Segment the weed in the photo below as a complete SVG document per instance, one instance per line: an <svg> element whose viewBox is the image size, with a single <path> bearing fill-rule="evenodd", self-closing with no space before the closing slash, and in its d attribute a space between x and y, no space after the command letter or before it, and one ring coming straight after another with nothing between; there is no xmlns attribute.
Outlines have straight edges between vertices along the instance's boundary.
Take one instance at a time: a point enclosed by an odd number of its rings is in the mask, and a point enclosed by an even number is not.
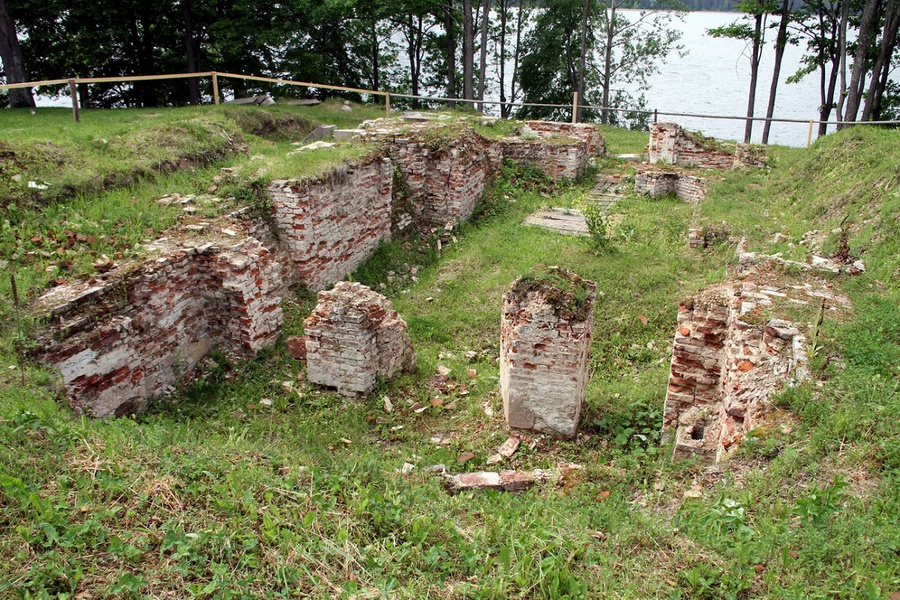
<svg viewBox="0 0 900 600"><path fill-rule="evenodd" d="M806 497L798 499L792 513L798 515L805 522L817 526L821 526L831 514L837 511L840 507L844 491L849 485L836 475L831 484L821 490L815 485Z"/></svg>

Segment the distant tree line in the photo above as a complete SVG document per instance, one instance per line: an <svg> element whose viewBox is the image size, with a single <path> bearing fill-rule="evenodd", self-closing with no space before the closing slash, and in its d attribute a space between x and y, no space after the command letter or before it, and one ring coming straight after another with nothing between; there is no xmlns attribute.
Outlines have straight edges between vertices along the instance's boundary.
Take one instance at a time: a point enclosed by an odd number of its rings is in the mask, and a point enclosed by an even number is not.
<svg viewBox="0 0 900 600"><path fill-rule="evenodd" d="M570 104L575 91L583 104L624 110L581 111L581 118L642 125L645 118L633 111L643 108L647 78L672 54L682 51L677 23L686 5L678 0L280 0L97 0L0 0L0 57L6 82L85 77L150 75L163 73L216 71L276 77L390 92L473 100L480 111L487 94L498 95L502 102ZM793 79L819 74L822 92L821 118L877 119L893 113L898 91L887 75L899 64L896 50L900 0L757 0L741 0L727 8L727 0L686 0L697 8L738 9L745 17L709 33L744 39L751 52L750 117L761 55L768 44L774 47L777 71L786 44L803 44L809 49L802 69ZM209 82L200 79L81 85L78 96L84 107L157 106L201 103L210 99ZM320 90L251 83L230 79L220 81L224 92L237 95L265 91L284 96L325 93ZM569 111L551 107L501 108L502 116L565 117ZM34 105L32 90L23 88L0 97L13 107ZM776 84L770 90L769 115L774 107ZM421 100L409 100L408 106L422 106Z"/></svg>
<svg viewBox="0 0 900 600"><path fill-rule="evenodd" d="M806 0L800 4L787 0L741 0L735 7L745 15L732 24L709 30L709 35L739 39L747 41L750 58L750 76L745 141L749 141L752 132L755 100L760 63L766 44L771 43L774 50L774 70L768 98L766 118L773 116L779 79L785 48L790 44L805 46L807 50L799 70L788 78L789 83L815 74L819 80L820 103L819 110L819 136L827 132L825 121L849 122L891 120L900 120L900 86L890 79L890 73L900 65L900 55L897 51L900 22L900 0ZM766 120L763 127L762 142L767 144L771 122Z"/></svg>

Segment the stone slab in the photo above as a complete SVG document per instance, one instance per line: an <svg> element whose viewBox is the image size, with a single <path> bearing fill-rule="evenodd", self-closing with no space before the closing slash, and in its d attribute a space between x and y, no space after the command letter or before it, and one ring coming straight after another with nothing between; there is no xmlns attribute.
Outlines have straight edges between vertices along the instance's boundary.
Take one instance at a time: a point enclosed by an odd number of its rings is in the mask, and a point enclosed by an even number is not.
<svg viewBox="0 0 900 600"><path fill-rule="evenodd" d="M524 224L543 228L563 235L588 236L589 230L584 216L579 210L573 209L550 207L552 208L543 208L531 214L525 219Z"/></svg>

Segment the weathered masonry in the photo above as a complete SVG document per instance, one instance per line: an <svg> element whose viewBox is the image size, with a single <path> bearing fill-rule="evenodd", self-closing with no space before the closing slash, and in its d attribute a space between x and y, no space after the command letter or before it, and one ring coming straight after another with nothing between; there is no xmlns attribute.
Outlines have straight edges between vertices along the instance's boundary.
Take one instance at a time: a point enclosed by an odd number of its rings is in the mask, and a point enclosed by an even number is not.
<svg viewBox="0 0 900 600"><path fill-rule="evenodd" d="M59 368L74 411L98 418L124 415L144 409L147 403L190 370L215 346L238 355L250 355L277 340L283 318L281 304L283 266L256 238L227 239L220 235L199 245L163 248L158 258L137 265L131 270L124 268L104 282L56 288L39 301L54 319L43 342L42 360Z"/></svg>
<svg viewBox="0 0 900 600"><path fill-rule="evenodd" d="M764 167L766 163L765 147L755 146L746 143L726 144L704 138L698 134L687 131L675 123L655 123L651 125L649 144L647 148L648 159L651 164L660 163L677 166L724 170L741 167Z"/></svg>
<svg viewBox="0 0 900 600"><path fill-rule="evenodd" d="M649 165L641 165L635 178L635 193L658 198L673 194L679 199L695 205L702 201L707 195L708 179L690 170L726 170L745 167L766 167L766 148L743 143L728 144L704 138L698 133L692 133L673 123L653 123L651 127L647 152Z"/></svg>
<svg viewBox="0 0 900 600"><path fill-rule="evenodd" d="M636 194L647 195L655 199L671 195L685 202L695 205L699 204L707 196L707 179L677 171L671 171L655 168L639 167L635 179L634 190Z"/></svg>
<svg viewBox="0 0 900 600"><path fill-rule="evenodd" d="M283 241L283 252L294 266L296 276L313 289L322 289L341 279L371 255L382 240L389 239L391 234L392 188L392 163L388 158L376 155L357 163L340 167L315 180L274 180L269 189L269 195L272 200L274 218Z"/></svg>
<svg viewBox="0 0 900 600"><path fill-rule="evenodd" d="M713 286L680 303L663 421L663 434L675 438L674 457L698 456L708 461L719 461L771 411L770 396L784 385L805 378L806 348L804 327L774 315L783 314L788 306L794 311L806 308L814 319L817 312L840 310L850 302L830 292L824 282L812 277L794 280L770 269L764 264L742 274L739 280Z"/></svg>
<svg viewBox="0 0 900 600"><path fill-rule="evenodd" d="M214 347L231 354L251 355L278 339L282 322L281 300L285 286L301 281L316 290L325 289L346 276L373 252L379 243L416 222L424 228L468 219L487 185L499 172L504 156L503 143L482 137L467 127L454 127L442 132L395 129L377 134L383 139L382 149L316 178L274 181L268 191L273 208L270 219L249 218L246 212L203 222L190 218L146 247L146 259L121 265L87 282L58 286L36 301L35 312L52 317L36 357L60 370L73 410L100 418L139 411L194 367ZM574 175L587 165L589 143L580 137L567 137L562 127L564 137L528 140L528 152L516 150L514 160L535 162L554 177ZM401 196L393 186L395 168L401 173L410 193Z"/></svg>
<svg viewBox="0 0 900 600"><path fill-rule="evenodd" d="M538 270L534 277L519 278L503 297L501 329L500 368L500 386L506 420L510 427L532 430L568 437L576 435L586 392L590 343L593 324L593 309L596 296L596 285L565 269L552 267Z"/></svg>
<svg viewBox="0 0 900 600"><path fill-rule="evenodd" d="M387 299L364 285L341 281L332 290L318 292L318 305L305 322L308 377L311 382L335 388L343 395L367 394L374 386L378 376L389 378L399 373L414 370L416 362L406 323L398 314Z"/></svg>

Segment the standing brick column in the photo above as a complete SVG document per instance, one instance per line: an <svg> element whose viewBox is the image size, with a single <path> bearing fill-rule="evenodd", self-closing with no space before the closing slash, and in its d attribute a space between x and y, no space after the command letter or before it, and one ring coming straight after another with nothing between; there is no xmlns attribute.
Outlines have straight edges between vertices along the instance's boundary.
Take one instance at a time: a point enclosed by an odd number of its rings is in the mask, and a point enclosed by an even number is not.
<svg viewBox="0 0 900 600"><path fill-rule="evenodd" d="M384 296L359 283L338 282L331 291L318 292L318 305L305 322L308 381L335 388L343 395L367 394L374 386L378 376L391 377L400 372L412 371L415 367L415 356L407 330L407 325Z"/></svg>
<svg viewBox="0 0 900 600"><path fill-rule="evenodd" d="M582 406L586 395L589 350L593 323L593 308L596 296L596 285L563 268L539 266L533 275L517 279L503 297L501 331L500 384L506 420L510 427L526 429L569 437L576 436Z"/></svg>

